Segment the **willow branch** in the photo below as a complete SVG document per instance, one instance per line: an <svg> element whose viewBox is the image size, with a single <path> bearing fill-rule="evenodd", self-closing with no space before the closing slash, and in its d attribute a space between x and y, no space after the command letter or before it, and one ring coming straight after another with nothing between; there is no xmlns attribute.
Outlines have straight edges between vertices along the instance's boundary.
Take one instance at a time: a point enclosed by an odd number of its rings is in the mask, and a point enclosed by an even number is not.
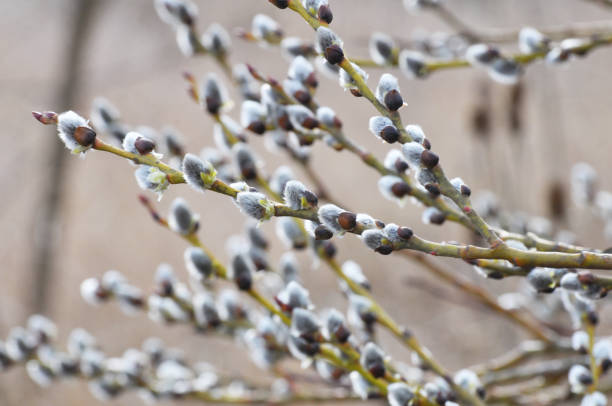
<svg viewBox="0 0 612 406"><path fill-rule="evenodd" d="M520 267L582 268L589 269L612 269L612 254L589 252L572 253L531 251L521 250L504 245L488 248L467 245L431 242L413 235L407 240L392 242L393 250L409 249L426 253L432 255L456 258L466 260L489 259L495 260L502 259ZM112 153L140 164L156 167L166 174L168 180L171 184L186 183L182 172L170 167L150 154L146 155L134 154L115 147L96 139L93 146L94 149ZM317 210L309 209L295 210L283 204L270 202L273 209L272 215L278 217L286 216L308 220L319 223ZM239 191L217 179L210 185L209 190L228 196L235 199ZM361 226L346 231L355 234L360 234L366 229Z"/></svg>
<svg viewBox="0 0 612 406"><path fill-rule="evenodd" d="M423 71L427 73L432 73L438 71L461 68L467 68L473 66L464 58L458 58L446 60L432 60L426 61L423 67ZM584 44L571 48L571 53L583 54L600 47L608 46L612 44L612 35L609 28L605 33L594 36ZM523 66L526 66L536 61L546 57L547 52L535 52L524 54L520 53L507 56L506 58L515 62ZM382 66L367 58L353 60L358 65L364 67L386 67L387 65ZM390 66L398 66L397 62L390 64Z"/></svg>
<svg viewBox="0 0 612 406"><path fill-rule="evenodd" d="M476 231L493 247L504 244L502 240L489 227L486 223L475 211L471 205L469 197L462 195L453 187L445 176L439 165L437 165L434 172L439 183L441 192L448 197L465 213L472 223ZM393 123L401 135L399 142L404 143L412 141L402 124L401 119L398 113L389 111L385 106L380 103L359 73L354 68L348 56L344 55L342 61L338 64L351 78L354 82L361 95L366 99L384 116L389 118ZM321 26L321 23L316 19L310 16L298 1L292 0L289 3L289 8L298 13L315 30Z"/></svg>
<svg viewBox="0 0 612 406"><path fill-rule="evenodd" d="M359 354L351 348L346 346L341 346L330 343L321 342L320 352L316 356L324 359L341 368L351 371L356 371L374 386L378 388L382 395L386 395L388 383L382 379L373 377L372 374L364 369L359 362ZM252 286L246 293L264 308L278 317L285 325L290 326L292 322L287 315L279 309L256 289ZM226 280L228 277L228 272L208 249L204 245L194 233L180 236L192 245L203 249L210 257L217 271L216 275ZM159 224L169 229L167 221L156 212L147 200L141 198L141 202L145 203L151 213L154 220ZM336 348L348 356L350 360L344 360L336 355L333 348ZM430 404L426 398L420 398L426 404ZM385 379L390 379L395 382L396 379L386 376Z"/></svg>

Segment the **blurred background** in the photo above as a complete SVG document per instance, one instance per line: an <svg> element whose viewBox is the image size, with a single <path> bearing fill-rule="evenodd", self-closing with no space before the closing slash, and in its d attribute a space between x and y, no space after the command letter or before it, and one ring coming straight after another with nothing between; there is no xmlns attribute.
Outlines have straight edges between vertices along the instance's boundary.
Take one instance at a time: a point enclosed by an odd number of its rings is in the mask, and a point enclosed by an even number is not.
<svg viewBox="0 0 612 406"><path fill-rule="evenodd" d="M170 124L182 133L189 152L212 145L212 120L187 97L182 72L188 70L200 79L209 71L221 72L211 58L185 58L177 48L172 30L158 19L151 0L30 0L21 2L0 2L0 117L1 121L0 178L0 337L5 337L11 326L23 324L30 313L41 312L59 323L61 344L71 329L80 325L96 335L108 354L119 354L129 346L139 346L147 336L160 336L168 345L183 347L193 360L210 361L226 372L244 375L257 371L231 341L192 335L188 327L163 328L143 316L127 317L114 304L93 309L81 300L78 286L83 279L116 268L145 290L150 290L156 265L167 261L184 278L183 241L153 223L137 199L139 191L128 163L113 156L93 152L83 161L58 148L54 128L41 126L31 118L30 111L73 109L87 117L93 98L102 95L118 107L125 122L159 129ZM422 81L410 81L396 71L407 107L401 110L404 122L422 125L450 177L461 176L477 196L487 189L497 194L504 209L552 219L554 230L571 229L581 244L606 248L602 222L592 213L575 207L569 196L569 171L574 162L587 161L599 172L601 189L612 189L610 152L612 120L610 109L612 49L603 47L584 58L555 68L538 63L529 66L519 88L494 84L479 70L467 68L439 72ZM337 241L340 262L351 258L360 263L373 285L373 291L394 317L410 328L444 365L452 370L497 356L526 338L523 332L488 312L459 291L430 277L419 265L396 255L384 257L365 249L359 239L349 236ZM429 226L420 222L422 208L409 204L403 208L381 198L376 187L378 176L349 153L338 153L319 143L313 147L312 166L335 196L353 209L389 221L411 226L421 237L469 242L471 237L457 225ZM447 6L473 29L517 29L528 25L540 28L612 19L612 12L593 1L567 0L448 0ZM333 0L333 28L344 40L348 55L367 58L369 34L381 30L404 44L418 32L453 31L433 13L408 14L399 0ZM209 193L202 195L180 185L169 189L159 206L164 213L174 196L182 195L201 216L201 240L226 260L225 239L242 231L245 217L224 197ZM286 34L312 40L314 32L293 12L279 10L262 0L196 1L201 11L198 26L202 32L211 22L219 22L232 32L238 27L249 28L254 14L265 13L280 22ZM21 367L0 375L0 406L96 404L83 382L67 381L43 391L32 384ZM366 124L374 111L369 104L343 91L337 83L321 76L316 100L333 108L343 120L347 134L382 159L389 148L370 135ZM232 63L247 62L279 80L286 75L287 63L276 48L265 48L233 38ZM333 275L322 267L311 271L311 257L303 254L302 259L303 279L318 307L346 307ZM460 261L436 259L439 264L499 295L521 286L516 280L485 280ZM250 144L266 162L265 173L271 174L277 166L289 163L285 156L268 153L261 138L252 137ZM408 361L410 353L383 331L380 338L394 358ZM474 117L486 114L491 131L476 131ZM139 402L133 394L112 401L119 406ZM369 68L371 87L385 70ZM277 260L284 250L280 242L274 245L271 258ZM261 226L273 238L274 223ZM603 316L603 331L609 331L610 322ZM230 113L237 120L240 106Z"/></svg>

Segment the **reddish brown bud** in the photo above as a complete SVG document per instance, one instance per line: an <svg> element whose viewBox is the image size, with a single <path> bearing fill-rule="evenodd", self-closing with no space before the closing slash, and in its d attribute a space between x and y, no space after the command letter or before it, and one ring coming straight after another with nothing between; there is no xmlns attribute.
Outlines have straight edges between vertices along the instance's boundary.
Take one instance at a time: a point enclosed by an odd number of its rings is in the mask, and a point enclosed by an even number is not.
<svg viewBox="0 0 612 406"><path fill-rule="evenodd" d="M434 197L438 197L441 193L438 184L433 183L429 183L425 185L425 189Z"/></svg>
<svg viewBox="0 0 612 406"><path fill-rule="evenodd" d="M380 133L380 137L385 141L389 143L394 143L398 140L400 135L396 127L392 126L385 126Z"/></svg>
<svg viewBox="0 0 612 406"><path fill-rule="evenodd" d="M57 117L58 117L57 113L49 111L44 112L40 112L32 111L32 113L33 117L41 123L46 125L53 124L57 124Z"/></svg>
<svg viewBox="0 0 612 406"><path fill-rule="evenodd" d="M183 78L187 81L193 83L196 81L194 76L191 72L187 71L184 71L182 74Z"/></svg>
<svg viewBox="0 0 612 406"><path fill-rule="evenodd" d="M439 225L443 224L446 218L445 214L441 212L434 212L429 218L430 223L433 224Z"/></svg>
<svg viewBox="0 0 612 406"><path fill-rule="evenodd" d="M266 259L256 257L252 257L251 259L255 268L256 271L262 271L268 269L269 265L265 260Z"/></svg>
<svg viewBox="0 0 612 406"><path fill-rule="evenodd" d="M147 196L141 194L137 196L139 197L138 198L140 202L140 203L146 206L148 206L150 204L150 200Z"/></svg>
<svg viewBox="0 0 612 406"><path fill-rule="evenodd" d="M254 79L258 80L263 81L264 79L254 67L249 64L246 64L246 66L249 72Z"/></svg>
<svg viewBox="0 0 612 406"><path fill-rule="evenodd" d="M323 5L319 7L318 12L318 16L319 20L329 24L331 23L333 19L333 15L329 6L325 5Z"/></svg>
<svg viewBox="0 0 612 406"><path fill-rule="evenodd" d="M285 113L277 119L277 124L278 122L279 127L286 131L289 131L293 130L293 126L290 121L287 113Z"/></svg>
<svg viewBox="0 0 612 406"><path fill-rule="evenodd" d="M259 120L255 120L257 121L253 121L247 128L256 134L260 135L264 133L266 131L266 127L265 123Z"/></svg>
<svg viewBox="0 0 612 406"><path fill-rule="evenodd" d="M401 95L398 90L395 89L388 91L384 98L384 102L387 108L391 111L396 111L401 107L403 106L403 100Z"/></svg>
<svg viewBox="0 0 612 406"><path fill-rule="evenodd" d="M476 389L476 393L480 399L485 399L486 395L486 390L484 388L480 387Z"/></svg>
<svg viewBox="0 0 612 406"><path fill-rule="evenodd" d="M471 194L471 189L466 185L461 185L460 189L460 193L465 196L468 196L468 198Z"/></svg>
<svg viewBox="0 0 612 406"><path fill-rule="evenodd" d="M172 12L173 7L178 13L179 19L180 19L182 23L186 25L191 26L194 24L194 16L190 13L186 7L182 6L174 7L176 6L170 6L168 5L166 6L172 14Z"/></svg>
<svg viewBox="0 0 612 406"><path fill-rule="evenodd" d="M425 138L422 142L423 147L428 150L432 149L431 148L431 141L430 143L429 139Z"/></svg>
<svg viewBox="0 0 612 406"><path fill-rule="evenodd" d="M385 223L379 220L375 220L375 224L377 228L382 229L385 227Z"/></svg>
<svg viewBox="0 0 612 406"><path fill-rule="evenodd" d="M413 236L413 232L410 228L401 226L403 227L401 227L398 228L397 233L400 238L404 240L408 240Z"/></svg>
<svg viewBox="0 0 612 406"><path fill-rule="evenodd" d="M173 288L173 284L168 281L164 281L159 283L156 287L156 292L159 296L166 297L171 296L174 290Z"/></svg>
<svg viewBox="0 0 612 406"><path fill-rule="evenodd" d="M398 173L402 173L406 171L409 167L409 166L406 161L405 161L402 159L397 159L394 165L395 168Z"/></svg>
<svg viewBox="0 0 612 406"><path fill-rule="evenodd" d="M362 97L362 95L360 91L356 88L353 88L349 89L352 95L356 97Z"/></svg>
<svg viewBox="0 0 612 406"><path fill-rule="evenodd" d="M316 241L317 240L327 240L333 237L333 232L332 232L324 226L322 225L317 226L314 231Z"/></svg>
<svg viewBox="0 0 612 406"><path fill-rule="evenodd" d="M327 258L333 258L335 255L337 251L335 246L332 242L328 241L324 241L323 251L324 253Z"/></svg>
<svg viewBox="0 0 612 406"><path fill-rule="evenodd" d="M486 274L486 277L489 279L499 280L504 279L504 275L502 272L498 271L491 271Z"/></svg>
<svg viewBox="0 0 612 406"><path fill-rule="evenodd" d="M427 149L425 149L421 154L421 162L426 168L431 169L435 167L438 163L439 161L439 157L434 153Z"/></svg>
<svg viewBox="0 0 612 406"><path fill-rule="evenodd" d="M348 339L350 337L351 333L344 325L339 326L334 332L334 335L337 340L341 343L345 343Z"/></svg>
<svg viewBox="0 0 612 406"><path fill-rule="evenodd" d="M303 196L307 203L311 206L317 206L318 202L318 197L312 192L308 190L306 190L303 192Z"/></svg>
<svg viewBox="0 0 612 406"><path fill-rule="evenodd" d="M305 241L294 241L292 244L292 248L297 250L301 250L306 248L307 246L307 242Z"/></svg>
<svg viewBox="0 0 612 406"><path fill-rule="evenodd" d="M77 142L82 146L87 147L93 145L96 137L96 133L92 128L81 126L76 128L74 132L74 137Z"/></svg>
<svg viewBox="0 0 612 406"><path fill-rule="evenodd" d="M289 0L269 0L269 2L280 9L284 9L288 7L289 3Z"/></svg>
<svg viewBox="0 0 612 406"><path fill-rule="evenodd" d="M300 103L306 105L310 103L312 99L311 95L307 91L299 90L293 94L293 97Z"/></svg>
<svg viewBox="0 0 612 406"><path fill-rule="evenodd" d="M343 51L341 47L335 44L326 48L324 52L324 55L326 59L331 65L335 65L343 61L344 59L344 55Z"/></svg>
<svg viewBox="0 0 612 406"><path fill-rule="evenodd" d="M217 98L210 97L206 97L206 108L209 113L214 115L218 114L221 107L221 100Z"/></svg>
<svg viewBox="0 0 612 406"><path fill-rule="evenodd" d="M252 279L250 275L246 274L247 275L242 275L236 278L235 280L236 284L240 290L247 291L251 289L252 283Z"/></svg>
<svg viewBox="0 0 612 406"><path fill-rule="evenodd" d="M315 88L318 86L318 80L317 80L315 72L311 72L304 81L305 84L310 87Z"/></svg>
<svg viewBox="0 0 612 406"><path fill-rule="evenodd" d="M148 154L149 153L154 150L155 146L154 142L146 138L142 137L140 137L135 141L134 145L137 151L142 155Z"/></svg>
<svg viewBox="0 0 612 406"><path fill-rule="evenodd" d="M599 320L599 318L596 312L594 311L588 311L586 315L588 321L591 325L595 326L598 324Z"/></svg>
<svg viewBox="0 0 612 406"><path fill-rule="evenodd" d="M375 252L377 252L383 255L389 255L392 253L393 249L390 245L382 245L375 249Z"/></svg>
<svg viewBox="0 0 612 406"><path fill-rule="evenodd" d="M272 77L268 77L267 81L269 85L273 88L278 89L281 87L279 82L274 78Z"/></svg>
<svg viewBox="0 0 612 406"><path fill-rule="evenodd" d="M256 167L252 164L246 164L241 167L241 173L243 178L247 180L253 180L257 178L257 171Z"/></svg>
<svg viewBox="0 0 612 406"><path fill-rule="evenodd" d="M410 186L404 182L397 182L391 186L391 191L396 197L401 198L402 198L410 193Z"/></svg>
<svg viewBox="0 0 612 406"><path fill-rule="evenodd" d="M586 285L587 285L591 284L595 282L595 276L592 272L584 270L585 271L581 271L577 274L579 282Z"/></svg>
<svg viewBox="0 0 612 406"><path fill-rule="evenodd" d="M353 229L356 225L356 216L354 213L348 212L343 212L341 213L340 213L337 220L339 225L345 230L349 230Z"/></svg>
<svg viewBox="0 0 612 406"><path fill-rule="evenodd" d="M299 140L299 145L302 146L309 146L313 144L314 142L314 138L310 137L308 137L300 136L298 140Z"/></svg>
<svg viewBox="0 0 612 406"><path fill-rule="evenodd" d="M306 117L302 122L301 124L304 128L309 129L313 129L318 127L319 125L319 121L314 118L310 117Z"/></svg>

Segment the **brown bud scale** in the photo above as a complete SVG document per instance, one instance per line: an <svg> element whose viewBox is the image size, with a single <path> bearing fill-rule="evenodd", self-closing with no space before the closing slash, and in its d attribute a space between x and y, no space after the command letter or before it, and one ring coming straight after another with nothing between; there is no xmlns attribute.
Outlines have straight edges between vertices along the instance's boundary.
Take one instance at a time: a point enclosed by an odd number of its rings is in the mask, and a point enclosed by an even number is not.
<svg viewBox="0 0 612 406"><path fill-rule="evenodd" d="M338 217L338 224L345 230L349 230L353 229L356 225L356 216L354 213L348 212L342 212Z"/></svg>
<svg viewBox="0 0 612 406"><path fill-rule="evenodd" d="M82 146L87 147L91 146L94 142L96 137L96 133L92 128L81 126L76 128L74 135L75 140Z"/></svg>

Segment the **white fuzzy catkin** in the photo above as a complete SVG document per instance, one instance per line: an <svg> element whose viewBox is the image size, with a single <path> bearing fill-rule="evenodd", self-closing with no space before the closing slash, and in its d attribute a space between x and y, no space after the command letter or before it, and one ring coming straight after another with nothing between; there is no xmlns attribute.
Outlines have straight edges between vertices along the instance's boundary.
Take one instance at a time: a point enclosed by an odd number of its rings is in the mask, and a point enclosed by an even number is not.
<svg viewBox="0 0 612 406"><path fill-rule="evenodd" d="M325 52L325 50L333 45L338 45L341 49L343 46L343 41L330 29L321 25L316 31L316 41L315 45L318 53L321 54Z"/></svg>
<svg viewBox="0 0 612 406"><path fill-rule="evenodd" d="M369 53L374 62L379 65L391 65L393 61L393 51L395 47L395 44L392 38L388 35L380 32L376 32L371 35L369 42Z"/></svg>
<svg viewBox="0 0 612 406"><path fill-rule="evenodd" d="M325 204L319 208L318 213L318 217L320 222L333 232L341 233L345 230L341 227L338 222L338 216L346 211L335 205L331 204Z"/></svg>
<svg viewBox="0 0 612 406"><path fill-rule="evenodd" d="M387 73L384 73L379 80L375 93L375 95L379 102L384 105L385 103L385 97L387 93L393 90L400 92L400 90L397 78L391 74Z"/></svg>
<svg viewBox="0 0 612 406"><path fill-rule="evenodd" d="M91 112L90 116L92 123L97 130L104 132L110 132L112 127L120 120L120 111L108 100L102 97L98 97L93 100Z"/></svg>
<svg viewBox="0 0 612 406"><path fill-rule="evenodd" d="M519 31L518 40L519 50L524 54L536 53L545 51L548 47L548 38L540 32L534 28L530 27L524 27Z"/></svg>
<svg viewBox="0 0 612 406"><path fill-rule="evenodd" d="M276 297L276 299L280 302L286 307L293 310L297 308L308 309L313 307L311 302L309 298L309 292L304 288L296 281L290 281L284 289L280 291Z"/></svg>
<svg viewBox="0 0 612 406"><path fill-rule="evenodd" d="M248 128L256 121L265 122L267 112L264 106L256 101L250 100L245 100L242 104L240 118L240 122L243 127Z"/></svg>
<svg viewBox="0 0 612 406"><path fill-rule="evenodd" d="M349 375L352 391L359 397L363 400L367 400L370 396L376 393L376 388L363 378L361 374L356 371L352 371Z"/></svg>
<svg viewBox="0 0 612 406"><path fill-rule="evenodd" d="M268 220L274 213L274 208L271 202L269 202L266 196L258 192L239 192L236 198L236 201L241 211L245 214L258 220Z"/></svg>
<svg viewBox="0 0 612 406"><path fill-rule="evenodd" d="M382 231L377 229L370 229L364 231L361 235L362 240L370 249L377 250L382 246L388 243L388 241Z"/></svg>
<svg viewBox="0 0 612 406"><path fill-rule="evenodd" d="M192 232L198 220L198 216L193 214L189 208L185 200L179 197L174 200L171 205L168 218L168 222L170 229L182 235L186 235Z"/></svg>
<svg viewBox="0 0 612 406"><path fill-rule="evenodd" d="M286 204L292 209L297 210L307 209L311 207L316 206L317 202L316 197L305 185L298 181L294 180L290 180L285 185L283 196Z"/></svg>
<svg viewBox="0 0 612 406"><path fill-rule="evenodd" d="M223 83L215 73L212 72L207 74L202 84L200 91L200 103L209 110L212 114L216 114L227 111L231 106L229 99L228 93Z"/></svg>
<svg viewBox="0 0 612 406"><path fill-rule="evenodd" d="M390 406L404 406L408 404L414 397L414 393L410 387L406 384L402 382L396 382L389 385L387 389L388 390L387 399Z"/></svg>
<svg viewBox="0 0 612 406"><path fill-rule="evenodd" d="M135 171L135 178L140 188L144 190L150 190L158 194L158 200L161 200L163 193L169 186L169 182L166 174L156 167L145 165L140 165Z"/></svg>
<svg viewBox="0 0 612 406"><path fill-rule="evenodd" d="M216 179L217 172L211 163L207 161L204 161L197 156L189 153L185 155L182 163L182 167L185 177L186 182L195 190L203 192L208 188L210 188Z"/></svg>
<svg viewBox="0 0 612 406"><path fill-rule="evenodd" d="M473 66L484 67L488 67L495 61L501 57L500 53L497 49L486 44L474 44L469 47L466 51L465 56L468 62Z"/></svg>
<svg viewBox="0 0 612 406"><path fill-rule="evenodd" d="M405 49L401 51L398 58L400 70L406 77L410 79L421 78L426 76L428 72L425 58L423 54L417 51Z"/></svg>
<svg viewBox="0 0 612 406"><path fill-rule="evenodd" d="M311 110L304 106L300 105L291 105L286 108L291 124L296 128L305 132L311 131L313 129L313 125L318 127L318 122L314 114Z"/></svg>
<svg viewBox="0 0 612 406"><path fill-rule="evenodd" d="M397 173L401 174L405 172L405 171L409 169L409 164L405 159L401 151L397 149L390 149L387 153L383 162L384 167L388 170Z"/></svg>
<svg viewBox="0 0 612 406"><path fill-rule="evenodd" d="M276 233L279 238L285 245L289 249L293 248L296 249L302 249L308 245L307 237L300 227L298 223L296 223L295 219L288 217L279 217L276 222Z"/></svg>
<svg viewBox="0 0 612 406"><path fill-rule="evenodd" d="M377 137L377 138L382 139L381 136L382 131L387 127L391 127L395 128L392 122L389 118L382 116L374 116L370 118L368 127L371 133Z"/></svg>
<svg viewBox="0 0 612 406"><path fill-rule="evenodd" d="M191 27L185 25L181 25L176 27L176 39L177 45L182 54L187 57L191 57L196 54L199 43L197 38Z"/></svg>
<svg viewBox="0 0 612 406"><path fill-rule="evenodd" d="M396 202L401 204L405 200L405 196L400 197L395 194L392 189L394 185L398 184L403 184L404 182L401 178L391 175L386 175L378 179L378 188L383 197L388 200Z"/></svg>
<svg viewBox="0 0 612 406"><path fill-rule="evenodd" d="M303 308L300 307L293 309L292 313L291 322L291 332L293 335L305 337L309 336L313 336L319 331L320 327L319 321L316 315L312 312Z"/></svg>
<svg viewBox="0 0 612 406"><path fill-rule="evenodd" d="M592 383L593 379L592 375L589 369L582 365L576 364L571 367L568 373L568 381L572 392L577 394L584 393L589 385Z"/></svg>
<svg viewBox="0 0 612 406"><path fill-rule="evenodd" d="M192 25L197 16L198 12L197 6L190 0L155 0L155 8L160 19L166 23L177 27L185 25Z"/></svg>
<svg viewBox="0 0 612 406"><path fill-rule="evenodd" d="M352 260L348 260L343 263L341 268L343 273L351 280L355 283L359 285L368 290L371 288L370 283L367 278L364 274L359 264Z"/></svg>
<svg viewBox="0 0 612 406"><path fill-rule="evenodd" d="M470 393L476 395L483 390L482 384L477 374L472 371L468 369L462 369L455 374L453 378L454 383Z"/></svg>
<svg viewBox="0 0 612 406"><path fill-rule="evenodd" d="M294 58L298 56L311 56L314 52L313 46L300 38L296 37L286 37L282 39L281 44L280 44L283 56L290 61Z"/></svg>
<svg viewBox="0 0 612 406"><path fill-rule="evenodd" d="M79 127L85 127L91 129L87 120L73 111L67 111L58 115L57 120L57 125L58 135L63 142L66 148L70 150L74 154L81 154L82 157L91 146L83 146L79 144L75 138L75 133Z"/></svg>
<svg viewBox="0 0 612 406"><path fill-rule="evenodd" d="M306 82L309 79L310 75L314 73L314 68L312 64L303 56L299 55L294 58L291 63L288 70L288 77L294 80L296 80L302 83Z"/></svg>
<svg viewBox="0 0 612 406"><path fill-rule="evenodd" d="M402 152L411 167L418 168L420 167L421 159L421 154L425 149L420 143L414 142L405 143L402 147Z"/></svg>
<svg viewBox="0 0 612 406"><path fill-rule="evenodd" d="M412 139L415 142L419 143L423 143L426 137L424 132L422 128L418 125L412 124L410 124L405 127L405 130Z"/></svg>
<svg viewBox="0 0 612 406"><path fill-rule="evenodd" d="M185 265L190 275L197 280L202 280L210 277L214 271L212 261L208 255L199 247L189 247L185 250L184 257Z"/></svg>
<svg viewBox="0 0 612 406"><path fill-rule="evenodd" d="M507 85L512 85L517 83L521 76L523 71L520 64L519 64L513 60L503 58L499 58L493 61L488 70L489 76L494 80L499 83Z"/></svg>
<svg viewBox="0 0 612 406"><path fill-rule="evenodd" d="M595 391L584 396L579 406L607 406L607 398L605 394L601 392Z"/></svg>
<svg viewBox="0 0 612 406"><path fill-rule="evenodd" d="M258 14L253 17L252 23L252 35L257 39L261 41L270 43L274 44L280 42L282 36L282 32L278 23L270 17L266 15L262 14Z"/></svg>
<svg viewBox="0 0 612 406"><path fill-rule="evenodd" d="M212 23L207 29L202 36L201 41L206 51L216 56L222 56L228 53L231 47L231 38L229 34L223 26L217 23Z"/></svg>

